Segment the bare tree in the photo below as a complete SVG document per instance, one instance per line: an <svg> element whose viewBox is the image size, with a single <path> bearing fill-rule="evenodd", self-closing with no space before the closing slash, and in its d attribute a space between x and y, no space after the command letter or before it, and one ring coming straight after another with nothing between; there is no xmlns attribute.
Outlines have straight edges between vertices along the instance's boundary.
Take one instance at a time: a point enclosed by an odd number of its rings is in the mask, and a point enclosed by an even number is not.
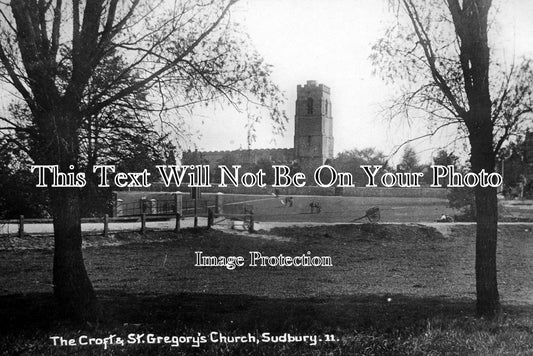
<svg viewBox="0 0 533 356"><path fill-rule="evenodd" d="M160 118L171 116L170 110L178 109L192 102L206 102L222 98L236 107L252 105L269 109L276 127L282 129L285 117L279 106L283 99L277 88L269 79L270 69L231 20L229 14L236 0L164 1L75 0L66 2L59 0L14 0L0 3L1 28L0 41L0 79L17 92L19 99L24 101L31 115L31 121L21 123L6 117L1 131L12 130L26 133L30 145L24 149L36 164L58 165L61 171L78 170L82 151L90 141L82 142L81 132L91 127L88 121L97 117L110 119L108 108L126 106L146 95L145 100L151 103L144 112L157 109ZM55 243L53 276L55 296L66 316L82 320L96 319L100 314L99 305L84 265L81 246L80 202L79 191L74 188L49 188L54 227ZM104 80L97 73L103 62L113 56L120 58L119 71ZM137 106L128 110L142 110ZM170 125L180 124L167 120ZM121 115L115 110L112 115Z"/></svg>
<svg viewBox="0 0 533 356"><path fill-rule="evenodd" d="M492 0L458 0L436 1L401 0L390 3L397 12L398 21L374 47L373 60L383 77L401 87L402 93L391 106L391 115L413 119L423 117L428 120L429 135L450 126L458 128L457 137L467 137L471 148L470 161L473 172L494 172L497 152L511 135L515 134L525 124L532 107L533 99L530 82L532 73L530 60L524 60L521 65L504 68L491 58L488 33L490 28L489 13ZM477 222L476 241L476 282L478 315L490 317L497 315L500 309L496 270L497 225L498 215L496 188L486 187L476 187L475 192Z"/></svg>

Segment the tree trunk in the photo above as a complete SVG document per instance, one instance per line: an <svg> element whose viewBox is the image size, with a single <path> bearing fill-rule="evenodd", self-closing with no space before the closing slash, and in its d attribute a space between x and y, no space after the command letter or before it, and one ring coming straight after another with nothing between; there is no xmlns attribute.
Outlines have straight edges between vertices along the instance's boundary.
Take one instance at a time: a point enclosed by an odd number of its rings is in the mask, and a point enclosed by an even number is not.
<svg viewBox="0 0 533 356"><path fill-rule="evenodd" d="M82 188L66 187L52 187L48 188L53 218L55 250L54 251L53 276L54 292L60 311L64 317L76 321L97 321L101 316L100 307L83 261L81 228L80 193ZM81 116L74 103L65 99L63 103L55 103L53 108L49 108L36 118L42 133L34 147L34 161L40 164L50 164L57 165L60 172L67 173L78 167L79 147L78 131ZM47 183L51 184L51 175Z"/></svg>
<svg viewBox="0 0 533 356"><path fill-rule="evenodd" d="M478 316L493 318L498 315L500 310L499 295L497 285L497 274L496 259L498 214L497 193L496 188L490 187L482 187L478 185L475 189L476 215L477 222L476 235L476 258L475 262L477 302L476 308ZM471 158L472 168L475 173L479 173L483 169L488 173L494 172L495 162L495 155L492 148L492 127L485 127L484 130L480 130L475 134L470 136L471 140L472 154Z"/></svg>
<svg viewBox="0 0 533 356"><path fill-rule="evenodd" d="M475 193L477 222L476 239L476 282L477 302L476 309L478 315L490 318L494 318L500 311L499 295L497 285L496 249L497 247L497 207L496 188L478 188Z"/></svg>
<svg viewBox="0 0 533 356"><path fill-rule="evenodd" d="M54 293L62 313L68 318L79 321L94 321L100 318L100 307L85 268L81 246L81 227L79 191L75 188L52 188L50 192L52 207L55 243L53 273Z"/></svg>

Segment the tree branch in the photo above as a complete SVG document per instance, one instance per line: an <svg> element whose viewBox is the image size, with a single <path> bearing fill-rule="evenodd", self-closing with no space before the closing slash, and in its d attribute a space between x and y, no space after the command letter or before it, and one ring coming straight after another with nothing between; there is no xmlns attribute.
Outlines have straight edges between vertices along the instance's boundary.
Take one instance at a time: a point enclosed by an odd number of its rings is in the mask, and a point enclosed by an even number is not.
<svg viewBox="0 0 533 356"><path fill-rule="evenodd" d="M23 84L19 79L18 76L6 55L3 47L0 42L0 60L6 69L10 79L15 88L16 88L23 97L32 111L36 110L35 109L35 105L32 97L26 88Z"/></svg>
<svg viewBox="0 0 533 356"><path fill-rule="evenodd" d="M196 48L219 24L226 15L233 4L239 0L231 0L224 9L215 22L205 31L190 45L170 63L164 66L147 77L126 88L123 89L109 98L93 106L88 110L88 114L93 114L102 108L132 93L141 89L158 77L173 68L188 55L192 53Z"/></svg>
<svg viewBox="0 0 533 356"><path fill-rule="evenodd" d="M52 41L50 52L50 56L55 62L55 58L57 54L59 46L60 33L61 23L61 14L62 0L57 0L56 5L54 9L54 13L52 29Z"/></svg>
<svg viewBox="0 0 533 356"><path fill-rule="evenodd" d="M409 0L403 0L405 8L411 21L416 34L422 47L433 78L445 96L450 102L459 117L466 118L466 109L459 104L456 97L453 94L450 88L436 66L433 50L431 45L431 41L427 35L420 20L414 4Z"/></svg>
<svg viewBox="0 0 533 356"><path fill-rule="evenodd" d="M455 121L450 121L443 124L439 126L432 131L414 138L406 140L395 148L388 157L394 156L402 147L412 142L429 137L431 137L438 133L440 130L448 126L461 123L461 121L457 120Z"/></svg>

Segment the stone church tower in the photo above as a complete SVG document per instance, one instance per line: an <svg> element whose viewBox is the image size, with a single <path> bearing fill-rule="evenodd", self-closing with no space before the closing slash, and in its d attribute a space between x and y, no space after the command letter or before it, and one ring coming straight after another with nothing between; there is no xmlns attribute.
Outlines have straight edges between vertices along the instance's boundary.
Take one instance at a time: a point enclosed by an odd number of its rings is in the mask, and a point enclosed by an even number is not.
<svg viewBox="0 0 533 356"><path fill-rule="evenodd" d="M294 153L295 157L303 171L311 173L317 168L328 160L333 158L333 137L330 92L330 88L322 84L317 85L317 81L308 81L304 86L300 85L297 86L297 93L295 122Z"/></svg>

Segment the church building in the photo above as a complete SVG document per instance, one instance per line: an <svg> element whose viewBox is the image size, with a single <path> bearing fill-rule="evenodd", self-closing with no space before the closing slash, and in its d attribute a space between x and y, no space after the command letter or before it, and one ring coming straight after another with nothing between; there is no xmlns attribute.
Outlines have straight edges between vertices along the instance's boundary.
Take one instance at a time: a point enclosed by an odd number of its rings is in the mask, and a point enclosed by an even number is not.
<svg viewBox="0 0 533 356"><path fill-rule="evenodd" d="M263 159L269 160L274 164L296 165L304 172L311 173L318 167L333 157L333 129L332 106L330 96L330 88L323 84L319 84L315 81L309 80L306 84L297 86L297 94L295 116L294 148L246 149L226 151L188 151L183 153L182 164L209 164L212 171L216 166L224 164L234 164L247 165L254 164Z"/></svg>

